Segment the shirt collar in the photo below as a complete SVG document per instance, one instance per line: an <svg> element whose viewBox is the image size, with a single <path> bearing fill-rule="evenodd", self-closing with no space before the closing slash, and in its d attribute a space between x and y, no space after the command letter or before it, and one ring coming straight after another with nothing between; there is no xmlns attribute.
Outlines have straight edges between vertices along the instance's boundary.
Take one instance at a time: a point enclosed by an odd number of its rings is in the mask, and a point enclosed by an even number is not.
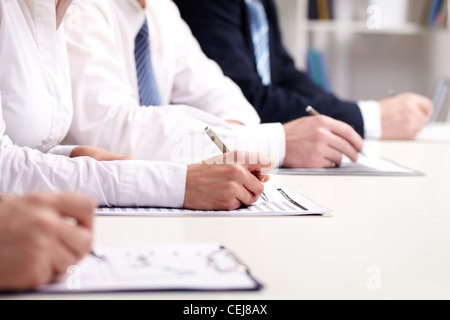
<svg viewBox="0 0 450 320"><path fill-rule="evenodd" d="M129 2L131 2L133 6L140 10L140 11L144 11L145 9L144 10L140 4L139 4L137 0L129 0ZM148 6L148 4L145 5ZM111 0L107 0L109 1Z"/></svg>
<svg viewBox="0 0 450 320"><path fill-rule="evenodd" d="M74 0L55 0L56 8L56 15L57 29L58 29L66 13L68 8L72 2Z"/></svg>

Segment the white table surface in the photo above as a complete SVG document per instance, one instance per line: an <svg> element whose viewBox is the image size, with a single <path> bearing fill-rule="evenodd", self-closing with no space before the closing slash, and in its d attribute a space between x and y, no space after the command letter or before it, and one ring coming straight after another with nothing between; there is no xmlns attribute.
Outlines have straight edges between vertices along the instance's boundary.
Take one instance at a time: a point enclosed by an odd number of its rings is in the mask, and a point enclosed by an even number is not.
<svg viewBox="0 0 450 320"><path fill-rule="evenodd" d="M142 245L160 242L217 242L234 251L250 268L254 276L265 285L259 292L237 292L201 293L177 292L173 293L128 293L80 295L16 295L0 297L2 299L160 299L168 300L225 299L251 300L352 299L450 299L450 142L389 142L367 141L367 152L381 156L425 173L425 177L338 177L316 176L273 176L272 181L301 192L320 204L332 210L334 216L330 218L303 217L251 218L183 218L97 217L95 245Z"/></svg>

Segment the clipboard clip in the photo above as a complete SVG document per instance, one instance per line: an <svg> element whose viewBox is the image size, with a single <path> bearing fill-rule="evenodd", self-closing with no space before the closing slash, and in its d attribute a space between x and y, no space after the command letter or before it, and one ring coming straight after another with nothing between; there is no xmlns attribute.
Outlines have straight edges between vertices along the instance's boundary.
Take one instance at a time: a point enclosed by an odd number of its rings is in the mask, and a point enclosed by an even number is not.
<svg viewBox="0 0 450 320"><path fill-rule="evenodd" d="M207 258L208 260L208 264L211 264L218 272L225 273L237 271L244 273L250 274L250 270L248 266L241 261L234 253L225 247L222 247L218 250L214 251L209 254Z"/></svg>

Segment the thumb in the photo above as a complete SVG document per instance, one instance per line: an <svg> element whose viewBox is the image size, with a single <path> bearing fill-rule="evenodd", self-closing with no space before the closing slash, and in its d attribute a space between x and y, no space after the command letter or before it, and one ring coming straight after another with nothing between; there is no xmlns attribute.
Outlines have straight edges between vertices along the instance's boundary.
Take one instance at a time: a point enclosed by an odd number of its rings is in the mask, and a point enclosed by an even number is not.
<svg viewBox="0 0 450 320"><path fill-rule="evenodd" d="M270 179L270 174L269 176L267 172L266 174L259 172L261 171L254 171L252 172L251 172L255 177L263 183L265 183L269 181Z"/></svg>

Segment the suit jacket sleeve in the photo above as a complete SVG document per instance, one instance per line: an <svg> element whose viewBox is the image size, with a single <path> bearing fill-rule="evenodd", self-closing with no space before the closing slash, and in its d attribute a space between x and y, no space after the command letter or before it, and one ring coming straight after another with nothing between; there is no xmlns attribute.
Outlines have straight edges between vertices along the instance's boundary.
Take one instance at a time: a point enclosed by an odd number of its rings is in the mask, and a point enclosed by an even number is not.
<svg viewBox="0 0 450 320"><path fill-rule="evenodd" d="M263 85L256 69L246 7L244 0L174 0L178 6L183 17L200 43L204 52L211 58L218 62L225 74L235 81L240 87L246 97L258 112L263 122L287 122L306 115L305 109L307 105L312 105L321 113L350 124L362 137L364 133L364 126L361 111L356 103L342 101L333 95L323 90L312 82L307 74L296 69L292 59L282 45L275 5L272 0L264 1L270 25L270 36L272 79L272 83L269 87Z"/></svg>

